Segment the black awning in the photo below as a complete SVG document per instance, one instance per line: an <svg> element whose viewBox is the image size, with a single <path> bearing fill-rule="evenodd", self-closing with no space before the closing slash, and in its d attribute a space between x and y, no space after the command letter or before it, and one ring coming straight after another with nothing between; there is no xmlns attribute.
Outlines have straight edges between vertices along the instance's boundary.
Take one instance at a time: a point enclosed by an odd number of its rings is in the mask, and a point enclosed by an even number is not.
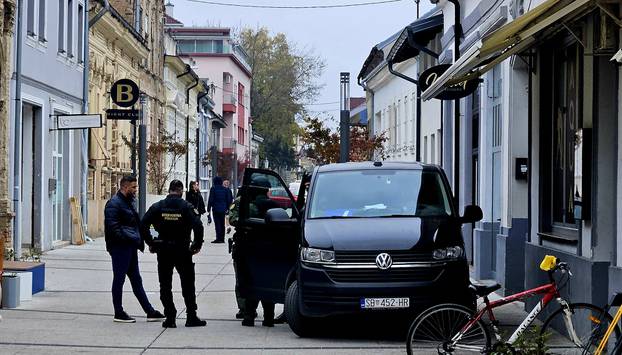
<svg viewBox="0 0 622 355"><path fill-rule="evenodd" d="M425 48L428 44L437 34L443 30L443 14L420 19L404 28L391 50L388 56L387 61L394 63L399 63L414 57L418 56L421 51L425 51L432 54Z"/></svg>

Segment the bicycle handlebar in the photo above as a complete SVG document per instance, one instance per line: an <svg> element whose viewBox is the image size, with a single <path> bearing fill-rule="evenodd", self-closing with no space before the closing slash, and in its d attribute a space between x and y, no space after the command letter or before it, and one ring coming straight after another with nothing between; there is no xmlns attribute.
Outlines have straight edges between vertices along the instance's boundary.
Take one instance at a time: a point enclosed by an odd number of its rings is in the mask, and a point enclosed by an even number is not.
<svg viewBox="0 0 622 355"><path fill-rule="evenodd" d="M554 283L555 281L553 277L554 273L559 270L563 273L568 273L570 277L572 274L570 270L570 266L565 262L557 262L555 267L552 269L548 271L548 275L551 282Z"/></svg>

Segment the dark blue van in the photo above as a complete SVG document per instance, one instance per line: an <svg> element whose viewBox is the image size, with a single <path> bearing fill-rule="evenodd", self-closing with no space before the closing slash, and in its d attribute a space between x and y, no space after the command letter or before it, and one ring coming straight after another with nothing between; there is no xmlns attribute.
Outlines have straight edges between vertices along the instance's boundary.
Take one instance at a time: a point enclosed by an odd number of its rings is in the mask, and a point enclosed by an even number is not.
<svg viewBox="0 0 622 355"><path fill-rule="evenodd" d="M407 312L438 303L450 302L473 306L474 299L469 287L469 273L460 226L482 219L482 210L476 206L467 206L462 217L457 213L446 176L440 167L415 163L363 162L359 163L331 164L319 167L303 179L296 200L290 192L291 208L262 209L265 190L285 188L285 183L277 174L268 170L246 169L242 188L236 246L239 251L238 276L244 286L240 290L243 296L272 300L277 303L284 303L287 322L298 336L308 336L313 332L317 319L331 315L371 312Z"/></svg>

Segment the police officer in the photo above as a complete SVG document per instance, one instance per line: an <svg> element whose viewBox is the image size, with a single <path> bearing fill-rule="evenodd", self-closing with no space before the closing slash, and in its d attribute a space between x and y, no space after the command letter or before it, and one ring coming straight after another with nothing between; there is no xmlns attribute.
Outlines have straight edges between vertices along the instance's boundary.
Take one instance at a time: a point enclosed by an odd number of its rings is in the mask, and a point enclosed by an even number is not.
<svg viewBox="0 0 622 355"><path fill-rule="evenodd" d="M185 302L187 316L186 327L206 326L206 321L197 318L197 308L195 290L195 272L192 256L200 251L202 246L204 229L199 217L194 211L194 207L182 198L184 187L182 182L178 180L172 180L169 186L169 195L164 199L152 205L143 217L141 225L141 232L151 251L157 253L159 283L160 281L160 298L164 308L165 321L161 325L166 328L176 328L175 320L177 312L173 301L172 284L173 268L177 269L181 281L182 293ZM154 239L149 232L152 224L159 235L158 239ZM194 241L190 236L192 230L194 234Z"/></svg>

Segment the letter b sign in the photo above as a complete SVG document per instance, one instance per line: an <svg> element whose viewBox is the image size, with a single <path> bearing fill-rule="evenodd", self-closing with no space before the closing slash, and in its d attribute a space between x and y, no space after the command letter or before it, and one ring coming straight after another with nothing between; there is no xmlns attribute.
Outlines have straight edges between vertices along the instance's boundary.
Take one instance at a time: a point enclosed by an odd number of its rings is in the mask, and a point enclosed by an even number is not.
<svg viewBox="0 0 622 355"><path fill-rule="evenodd" d="M139 94L139 89L136 83L129 79L120 79L113 84L111 91L111 97L113 102L117 105L121 107L131 107L138 101L140 93Z"/></svg>

